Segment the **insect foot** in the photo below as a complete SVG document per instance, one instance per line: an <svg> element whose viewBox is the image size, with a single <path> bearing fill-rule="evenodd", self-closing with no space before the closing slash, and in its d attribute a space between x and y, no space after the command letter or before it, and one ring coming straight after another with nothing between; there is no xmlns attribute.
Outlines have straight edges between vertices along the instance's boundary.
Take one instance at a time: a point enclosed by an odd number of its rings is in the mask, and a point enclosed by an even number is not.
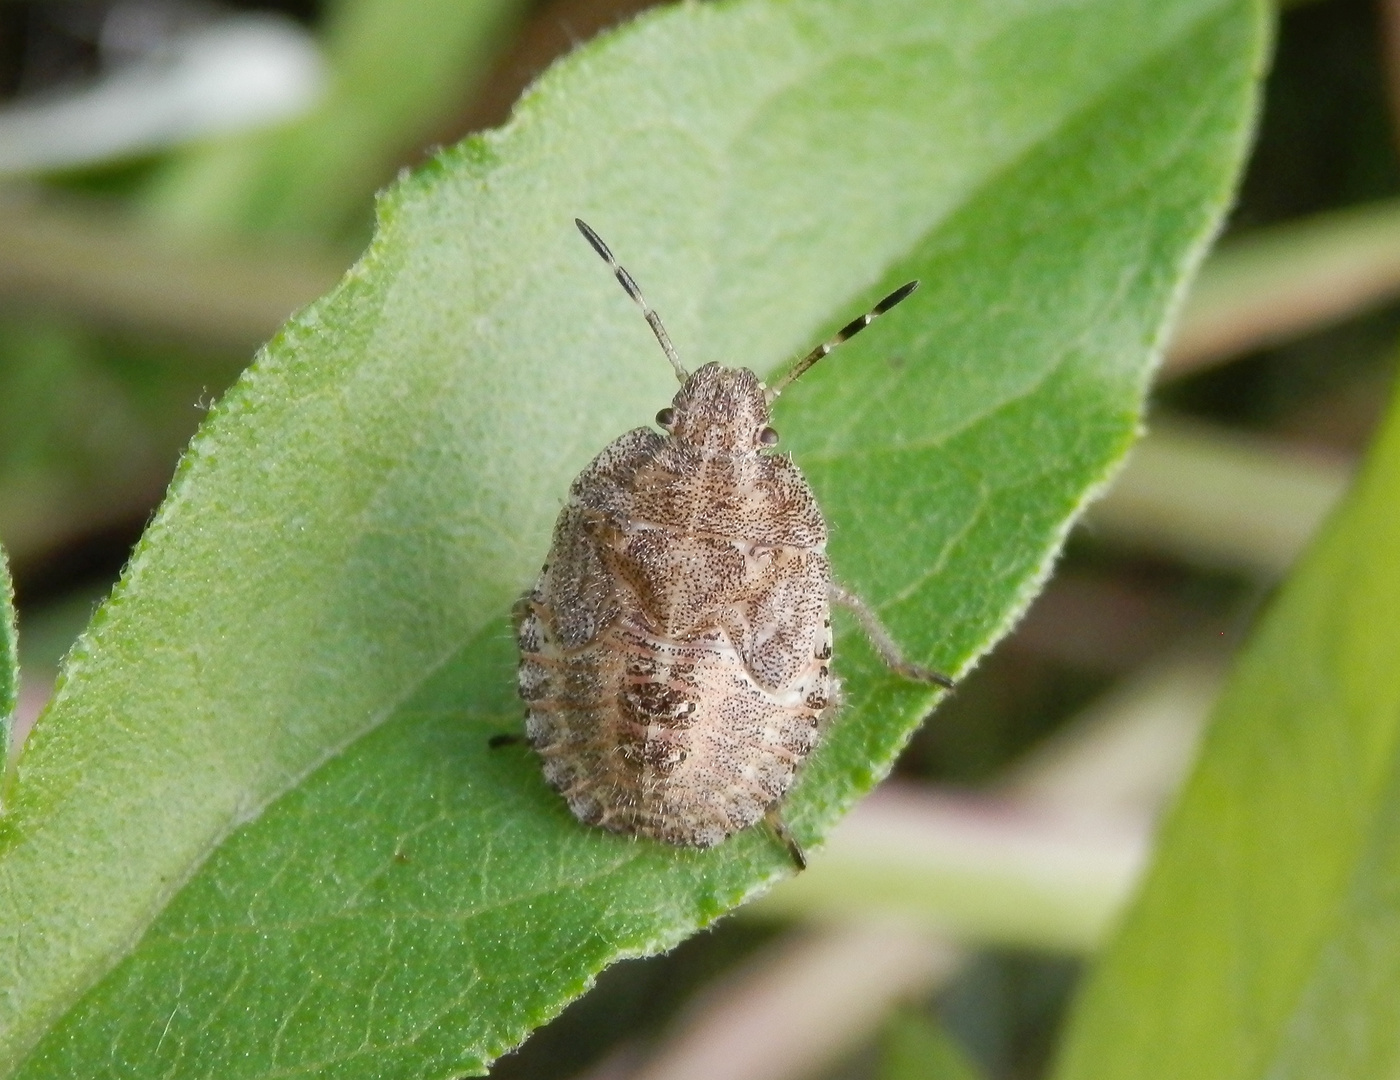
<svg viewBox="0 0 1400 1080"><path fill-rule="evenodd" d="M707 848L764 819L801 869L806 859L778 815L779 805L837 703L839 686L832 672L831 601L850 606L879 649L900 673L947 686L950 680L906 662L872 610L833 583L826 554L827 524L803 475L787 456L769 452L779 439L770 422L771 403L792 380L914 290L912 281L808 354L768 389L751 370L710 364L687 373L656 312L598 235L580 220L577 226L642 311L682 385L670 405L655 416L659 430L638 427L606 446L574 481L555 528L550 554L532 590L516 608L519 691L527 706L526 739L542 758L545 777L582 822L679 846Z"/></svg>

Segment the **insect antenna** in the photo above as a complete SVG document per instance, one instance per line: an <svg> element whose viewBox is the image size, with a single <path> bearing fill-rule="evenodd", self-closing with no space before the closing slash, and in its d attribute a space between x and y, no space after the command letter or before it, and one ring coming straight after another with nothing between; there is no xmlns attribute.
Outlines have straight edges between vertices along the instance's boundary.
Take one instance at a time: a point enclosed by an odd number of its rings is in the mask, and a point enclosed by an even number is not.
<svg viewBox="0 0 1400 1080"><path fill-rule="evenodd" d="M597 233L585 222L576 217L575 224L594 249L612 268L618 281L627 293L640 307L648 323L674 369L679 381L684 385L688 376L658 314L651 308L631 274L617 262L609 248Z"/></svg>
<svg viewBox="0 0 1400 1080"><path fill-rule="evenodd" d="M881 300L868 312L844 326L831 338L819 345L785 372L766 392L766 399L771 403L784 390L820 360L842 343L854 336L883 314L905 299L917 289L919 282L915 279L905 284Z"/></svg>

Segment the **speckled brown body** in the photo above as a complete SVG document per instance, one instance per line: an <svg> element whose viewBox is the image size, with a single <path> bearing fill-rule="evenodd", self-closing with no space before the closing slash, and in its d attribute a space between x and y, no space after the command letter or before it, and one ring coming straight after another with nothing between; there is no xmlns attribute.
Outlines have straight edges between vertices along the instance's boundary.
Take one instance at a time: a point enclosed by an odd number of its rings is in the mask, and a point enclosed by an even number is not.
<svg viewBox="0 0 1400 1080"><path fill-rule="evenodd" d="M527 736L544 761L545 776L583 822L678 845L707 847L756 822L783 796L818 737L821 716L835 702L825 521L803 476L788 458L763 449L773 440L764 389L752 372L709 364L693 373L660 418L667 433L637 428L611 443L577 478L558 521L548 562L518 613L519 687L528 709Z"/></svg>

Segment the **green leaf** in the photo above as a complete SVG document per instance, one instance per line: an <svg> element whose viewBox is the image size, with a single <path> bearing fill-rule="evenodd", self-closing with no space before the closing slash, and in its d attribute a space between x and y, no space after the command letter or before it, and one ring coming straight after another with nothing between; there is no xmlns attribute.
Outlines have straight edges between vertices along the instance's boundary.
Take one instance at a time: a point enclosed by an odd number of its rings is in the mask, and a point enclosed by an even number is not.
<svg viewBox="0 0 1400 1080"><path fill-rule="evenodd" d="M7 773L6 764L8 760L13 716L18 700L19 676L15 611L13 601L13 588L4 549L0 547L0 791L2 791Z"/></svg>
<svg viewBox="0 0 1400 1080"><path fill-rule="evenodd" d="M1141 895L1080 1003L1057 1075L1065 1080L1183 1077L1240 1080L1324 1077L1352 1080L1394 1077L1400 1067L1400 665L1400 409L1395 407L1352 493L1283 589L1240 659L1215 714L1196 769L1162 836L1159 856Z"/></svg>
<svg viewBox="0 0 1400 1080"><path fill-rule="evenodd" d="M978 1080L983 1075L958 1044L930 1019L912 1010L905 1010L893 1017L884 1034L879 1075L880 1080Z"/></svg>
<svg viewBox="0 0 1400 1080"><path fill-rule="evenodd" d="M555 1013L611 961L666 948L791 871L783 849L758 829L705 853L619 838L575 823L524 749L487 750L489 735L520 729L507 610L538 568L569 480L608 440L650 418L676 386L643 321L571 225L576 213L598 227L640 279L691 366L716 358L771 370L910 276L925 288L785 395L776 423L829 510L836 574L880 607L893 632L917 659L960 671L1012 622L1042 579L1071 519L1130 443L1166 316L1223 212L1249 129L1264 37L1261 9L1242 0L1102 1L1072 6L891 2L876 20L856 0L745 2L668 8L574 54L541 80L508 127L449 152L384 198L377 240L340 289L293 320L209 419L118 589L75 652L21 763L14 807L0 834L0 898L28 915L23 934L0 941L0 1072L29 1076L212 1075L454 1076L480 1067ZM840 633L837 660L851 702L800 779L786 816L808 846L888 769L932 697L886 673L856 633Z"/></svg>

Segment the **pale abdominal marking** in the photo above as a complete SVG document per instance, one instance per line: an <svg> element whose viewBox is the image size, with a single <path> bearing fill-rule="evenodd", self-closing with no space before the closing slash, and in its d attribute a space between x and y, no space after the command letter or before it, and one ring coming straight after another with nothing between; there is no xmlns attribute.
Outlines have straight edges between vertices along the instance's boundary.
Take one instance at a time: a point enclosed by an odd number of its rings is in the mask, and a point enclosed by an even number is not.
<svg viewBox="0 0 1400 1080"><path fill-rule="evenodd" d="M709 364L687 373L659 317L599 236L581 220L575 223L643 312L682 386L656 420L665 433L640 427L610 443L572 483L542 574L516 609L520 693L527 706L526 738L542 759L546 778L583 823L681 846L706 848L766 818L801 869L806 860L776 810L839 703L839 684L832 670L831 603L849 607L892 669L907 677L951 688L951 679L906 661L871 607L830 579L826 522L803 475L787 456L766 452L779 441L769 422L771 404L786 387L825 355L914 291L917 281L904 285L792 366L768 388L748 369Z"/></svg>

